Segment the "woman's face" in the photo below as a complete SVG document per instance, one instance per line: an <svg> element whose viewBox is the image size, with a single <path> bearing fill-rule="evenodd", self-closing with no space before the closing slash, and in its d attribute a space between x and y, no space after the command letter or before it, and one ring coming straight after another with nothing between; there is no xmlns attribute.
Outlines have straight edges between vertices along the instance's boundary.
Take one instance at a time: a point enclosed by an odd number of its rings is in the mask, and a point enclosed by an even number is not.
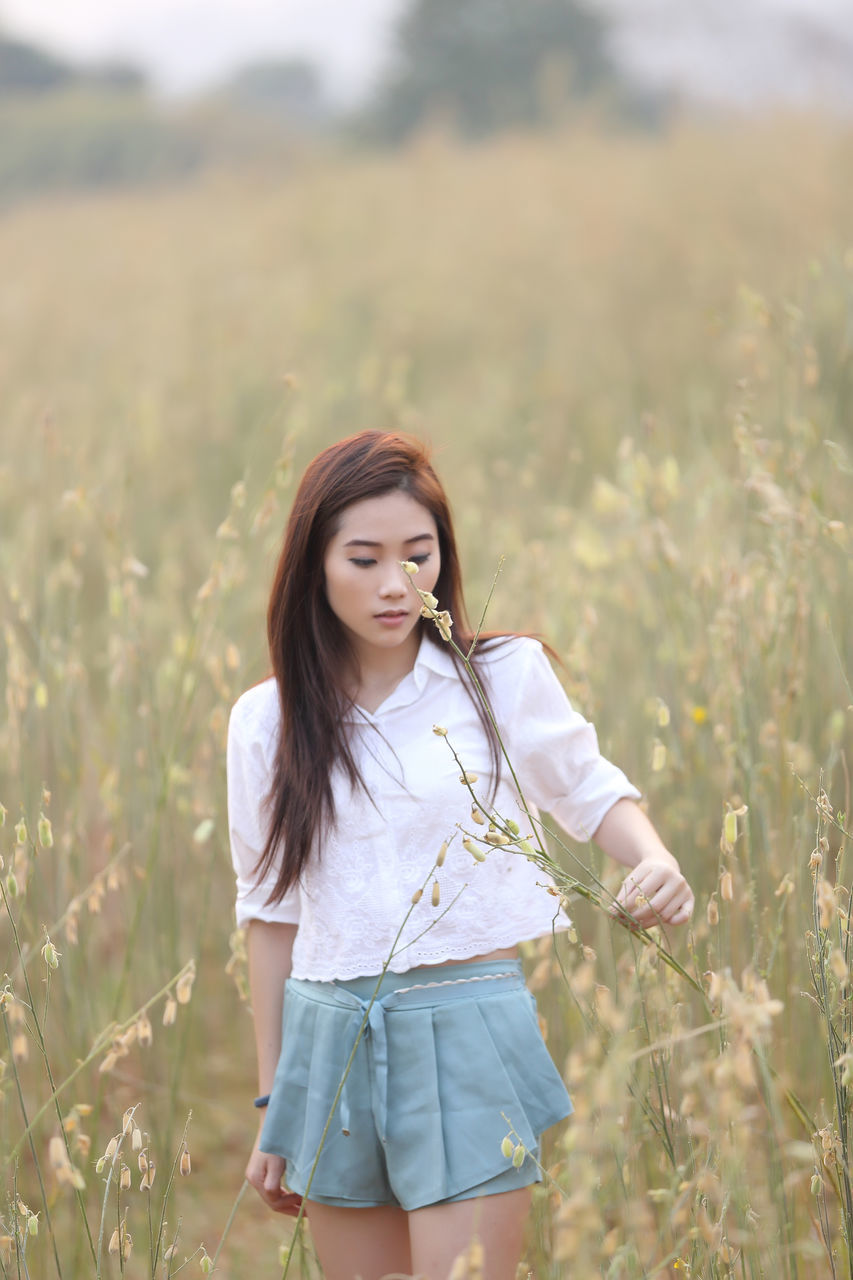
<svg viewBox="0 0 853 1280"><path fill-rule="evenodd" d="M328 603L344 628L361 664L378 665L387 653L397 665L401 649L410 648L412 664L417 653L420 601L399 563L408 560L421 566L413 581L422 590L432 591L440 573L440 555L437 527L433 516L407 493L397 490L355 503L344 509L324 557L325 589Z"/></svg>

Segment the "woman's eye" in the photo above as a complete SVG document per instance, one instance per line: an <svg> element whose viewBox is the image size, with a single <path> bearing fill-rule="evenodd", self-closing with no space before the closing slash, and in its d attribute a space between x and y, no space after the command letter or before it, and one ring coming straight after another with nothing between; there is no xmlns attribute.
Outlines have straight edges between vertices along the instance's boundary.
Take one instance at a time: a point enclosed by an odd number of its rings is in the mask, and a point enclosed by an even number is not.
<svg viewBox="0 0 853 1280"><path fill-rule="evenodd" d="M422 565L428 562L430 558L430 553L422 553L410 556L409 559L416 564Z"/></svg>
<svg viewBox="0 0 853 1280"><path fill-rule="evenodd" d="M370 567L376 563L375 559L367 558L351 558L350 562L355 565L362 568Z"/></svg>

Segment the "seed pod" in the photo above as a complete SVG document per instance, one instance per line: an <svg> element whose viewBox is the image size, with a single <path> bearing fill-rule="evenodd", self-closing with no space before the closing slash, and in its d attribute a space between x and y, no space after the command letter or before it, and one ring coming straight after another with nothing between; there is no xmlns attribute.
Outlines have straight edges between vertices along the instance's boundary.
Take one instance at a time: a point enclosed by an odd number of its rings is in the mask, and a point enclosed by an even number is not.
<svg viewBox="0 0 853 1280"><path fill-rule="evenodd" d="M27 1234L32 1237L37 1237L39 1228L39 1221L38 1214L34 1213L30 1213L27 1218Z"/></svg>
<svg viewBox="0 0 853 1280"><path fill-rule="evenodd" d="M59 963L59 954L48 936L42 950L42 955L45 962L48 967L53 970L57 970Z"/></svg>
<svg viewBox="0 0 853 1280"><path fill-rule="evenodd" d="M501 1144L501 1152L504 1157L508 1159L512 1157L514 1149L514 1145L511 1137L507 1134L504 1138Z"/></svg>
<svg viewBox="0 0 853 1280"><path fill-rule="evenodd" d="M153 1038L152 1026L147 1014L143 1013L137 1021L135 1025L136 1037L140 1046L148 1046L152 1044Z"/></svg>
<svg viewBox="0 0 853 1280"><path fill-rule="evenodd" d="M419 566L415 563L409 560L407 560L399 563L402 569L408 576L413 577L419 572Z"/></svg>
<svg viewBox="0 0 853 1280"><path fill-rule="evenodd" d="M436 866L441 868L444 864L448 848L448 841L443 841L436 857Z"/></svg>
<svg viewBox="0 0 853 1280"><path fill-rule="evenodd" d="M413 905L417 905L417 904L421 899L423 895L423 891L422 888L418 888L413 894L411 900Z"/></svg>
<svg viewBox="0 0 853 1280"><path fill-rule="evenodd" d="M38 837L39 845L45 849L53 847L53 840L52 827L49 819L41 812L38 822Z"/></svg>
<svg viewBox="0 0 853 1280"><path fill-rule="evenodd" d="M120 1246L120 1236L119 1229L117 1226L113 1232L110 1239L108 1249L109 1254L115 1254L119 1252Z"/></svg>
<svg viewBox="0 0 853 1280"><path fill-rule="evenodd" d="M446 728L442 726L438 725L434 725L432 730L435 735L443 737L446 737L448 732Z"/></svg>
<svg viewBox="0 0 853 1280"><path fill-rule="evenodd" d="M731 871L725 869L720 878L720 898L725 901L733 901L733 879Z"/></svg>
<svg viewBox="0 0 853 1280"><path fill-rule="evenodd" d="M513 819L510 818L505 821L506 828L511 832L513 836L518 836L520 833L520 828L518 823Z"/></svg>
<svg viewBox="0 0 853 1280"><path fill-rule="evenodd" d="M725 814L723 832L726 842L730 845L734 845L737 839L737 815L734 810L730 810Z"/></svg>
<svg viewBox="0 0 853 1280"><path fill-rule="evenodd" d="M512 1155L512 1165L516 1168L520 1168L524 1161L526 1154L526 1149L520 1142L515 1148Z"/></svg>
<svg viewBox="0 0 853 1280"><path fill-rule="evenodd" d="M438 908L440 901L440 888L439 883L437 880L433 882L431 901L434 908Z"/></svg>
<svg viewBox="0 0 853 1280"><path fill-rule="evenodd" d="M137 1152L141 1150L142 1146L142 1133L139 1127L134 1127L132 1134L132 1149Z"/></svg>
<svg viewBox="0 0 853 1280"><path fill-rule="evenodd" d="M180 1172L181 1176L188 1176L191 1172L191 1158L188 1148L184 1145L180 1160Z"/></svg>
<svg viewBox="0 0 853 1280"><path fill-rule="evenodd" d="M118 1148L118 1138L114 1136L108 1142L104 1155L107 1160L112 1160L115 1155Z"/></svg>
<svg viewBox="0 0 853 1280"><path fill-rule="evenodd" d="M485 825L486 820L485 818L476 805L472 805L471 814L472 821L479 826Z"/></svg>
<svg viewBox="0 0 853 1280"><path fill-rule="evenodd" d="M473 785L478 781L478 777L477 773L465 772L460 775L459 780L463 785Z"/></svg>
<svg viewBox="0 0 853 1280"><path fill-rule="evenodd" d="M162 1021L164 1027L175 1024L177 1013L177 1003L173 996L169 995L166 1000Z"/></svg>
<svg viewBox="0 0 853 1280"><path fill-rule="evenodd" d="M122 1163L120 1175L120 1190L129 1190L131 1186L131 1170L126 1164Z"/></svg>
<svg viewBox="0 0 853 1280"><path fill-rule="evenodd" d="M709 899L706 912L708 925L714 928L719 922L719 911L715 896L713 894Z"/></svg>
<svg viewBox="0 0 853 1280"><path fill-rule="evenodd" d="M472 839L465 838L462 843L464 848L476 861L481 862L485 861L486 854Z"/></svg>

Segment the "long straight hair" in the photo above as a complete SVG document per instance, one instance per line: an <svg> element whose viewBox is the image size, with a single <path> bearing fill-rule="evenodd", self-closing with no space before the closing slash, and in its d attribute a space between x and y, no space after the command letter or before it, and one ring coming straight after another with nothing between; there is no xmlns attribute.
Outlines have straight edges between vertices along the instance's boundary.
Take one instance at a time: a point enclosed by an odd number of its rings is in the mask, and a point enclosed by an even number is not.
<svg viewBox="0 0 853 1280"><path fill-rule="evenodd" d="M305 864L336 820L331 778L334 765L341 765L353 789L366 789L350 747L343 716L351 702L342 685L342 674L356 659L343 627L326 600L324 566L325 551L337 530L342 512L352 504L401 490L431 513L437 528L441 565L433 594L453 618L455 641L466 651L474 638L465 610L459 561L449 504L423 444L405 435L368 430L340 441L321 452L308 467L295 496L273 582L267 616L269 649L280 703L280 726L271 787L267 797L268 835L255 871L260 880L275 868L278 874L268 902L275 903L296 883ZM489 745L494 780L500 772L500 745L484 707L469 688ZM445 645L432 622L420 618L417 626L430 644ZM464 680L468 678L463 665L452 649L448 649Z"/></svg>

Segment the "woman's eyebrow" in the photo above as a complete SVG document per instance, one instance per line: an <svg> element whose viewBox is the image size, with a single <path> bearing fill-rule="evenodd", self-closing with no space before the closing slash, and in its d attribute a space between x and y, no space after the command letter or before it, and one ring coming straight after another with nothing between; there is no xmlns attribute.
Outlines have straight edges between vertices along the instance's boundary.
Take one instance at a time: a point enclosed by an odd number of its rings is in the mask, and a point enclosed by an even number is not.
<svg viewBox="0 0 853 1280"><path fill-rule="evenodd" d="M377 548L383 545L381 542L366 539L356 538L349 540L343 545L347 547L359 546ZM413 543L426 540L434 540L434 536L430 533L422 533L406 539L403 544L407 546Z"/></svg>

